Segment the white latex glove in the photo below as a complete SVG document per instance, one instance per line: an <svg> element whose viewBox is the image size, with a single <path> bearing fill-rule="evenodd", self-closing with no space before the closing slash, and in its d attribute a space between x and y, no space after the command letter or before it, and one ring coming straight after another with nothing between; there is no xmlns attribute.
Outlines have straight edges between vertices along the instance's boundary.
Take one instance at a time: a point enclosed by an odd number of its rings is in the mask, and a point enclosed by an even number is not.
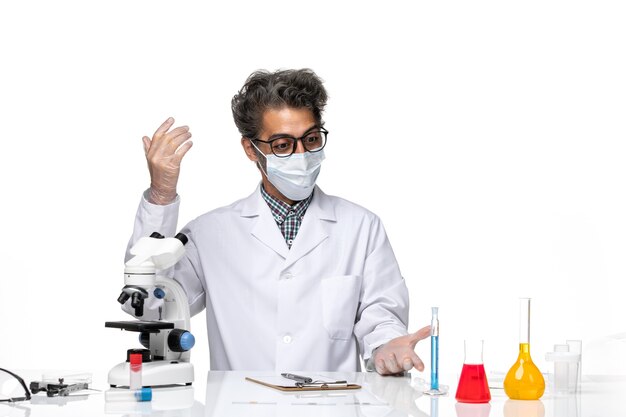
<svg viewBox="0 0 626 417"><path fill-rule="evenodd" d="M188 126L183 126L177 127L170 131L168 130L174 125L174 120L171 116L158 128L151 139L146 136L142 138L151 178L151 183L149 197L150 201L155 204L164 205L171 203L176 198L176 188L180 170L180 164L183 157L192 146L192 142L188 139L191 137Z"/></svg>
<svg viewBox="0 0 626 417"><path fill-rule="evenodd" d="M424 364L414 351L417 342L430 336L430 326L426 326L416 332L393 339L377 349L373 358L376 371L382 375L387 375L396 374L416 368L419 372L424 370Z"/></svg>

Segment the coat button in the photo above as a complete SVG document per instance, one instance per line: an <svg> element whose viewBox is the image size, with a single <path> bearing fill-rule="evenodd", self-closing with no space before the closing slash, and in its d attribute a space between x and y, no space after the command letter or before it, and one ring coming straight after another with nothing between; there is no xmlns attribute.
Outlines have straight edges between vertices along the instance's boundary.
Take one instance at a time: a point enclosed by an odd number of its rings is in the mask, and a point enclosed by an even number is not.
<svg viewBox="0 0 626 417"><path fill-rule="evenodd" d="M282 278L288 280L292 278L294 276L289 272L287 272L282 275Z"/></svg>
<svg viewBox="0 0 626 417"><path fill-rule="evenodd" d="M287 335L283 336L283 342L286 344L288 344L292 342L292 336L290 335Z"/></svg>

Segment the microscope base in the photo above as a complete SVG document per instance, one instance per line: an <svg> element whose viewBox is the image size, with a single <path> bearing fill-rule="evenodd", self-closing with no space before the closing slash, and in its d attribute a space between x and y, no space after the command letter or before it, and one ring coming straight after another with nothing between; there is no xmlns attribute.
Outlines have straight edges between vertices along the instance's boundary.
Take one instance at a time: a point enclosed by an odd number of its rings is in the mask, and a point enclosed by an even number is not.
<svg viewBox="0 0 626 417"><path fill-rule="evenodd" d="M168 385L190 385L194 380L194 369L192 364L188 362L181 362L166 360L159 360L155 361L142 363L142 387L152 387ZM108 382L111 387L129 387L129 382L130 366L129 362L124 362L117 365L110 370L108 376Z"/></svg>

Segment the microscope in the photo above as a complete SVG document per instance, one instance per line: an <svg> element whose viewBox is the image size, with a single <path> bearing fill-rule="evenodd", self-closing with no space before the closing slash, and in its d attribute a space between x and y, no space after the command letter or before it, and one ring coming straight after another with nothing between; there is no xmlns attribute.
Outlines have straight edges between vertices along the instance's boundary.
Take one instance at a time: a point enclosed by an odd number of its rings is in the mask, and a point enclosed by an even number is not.
<svg viewBox="0 0 626 417"><path fill-rule="evenodd" d="M187 297L185 292L178 282L164 275L158 273L174 266L183 256L188 239L182 232L171 238L166 238L155 231L150 237L143 237L129 250L133 257L126 262L124 273L125 284L118 299L119 304L124 304L129 300L135 316L141 318L144 314L144 302L151 296L163 303L158 308L158 321L139 320L106 322L105 327L120 329L139 333L139 341L146 349L128 349L126 360L112 368L108 375L108 382L111 387L130 387L130 353L142 353L142 386L147 387L154 387L170 385L191 385L194 380L194 369L190 361L190 350L195 343L195 338L190 332L190 315Z"/></svg>

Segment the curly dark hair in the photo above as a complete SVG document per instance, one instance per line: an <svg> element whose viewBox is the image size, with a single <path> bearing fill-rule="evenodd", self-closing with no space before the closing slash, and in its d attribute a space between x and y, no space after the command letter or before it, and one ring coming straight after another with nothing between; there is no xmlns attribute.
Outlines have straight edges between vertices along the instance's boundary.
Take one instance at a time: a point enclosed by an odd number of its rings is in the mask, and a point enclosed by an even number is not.
<svg viewBox="0 0 626 417"><path fill-rule="evenodd" d="M232 99L231 106L235 123L242 136L249 139L258 138L259 132L262 126L262 118L265 111L269 109L279 109L284 107L299 108L307 108L311 110L317 123L323 126L322 115L328 97L322 81L311 69L301 69L297 70L279 70L275 72L270 72L266 70L257 70L250 75L241 89Z"/></svg>

